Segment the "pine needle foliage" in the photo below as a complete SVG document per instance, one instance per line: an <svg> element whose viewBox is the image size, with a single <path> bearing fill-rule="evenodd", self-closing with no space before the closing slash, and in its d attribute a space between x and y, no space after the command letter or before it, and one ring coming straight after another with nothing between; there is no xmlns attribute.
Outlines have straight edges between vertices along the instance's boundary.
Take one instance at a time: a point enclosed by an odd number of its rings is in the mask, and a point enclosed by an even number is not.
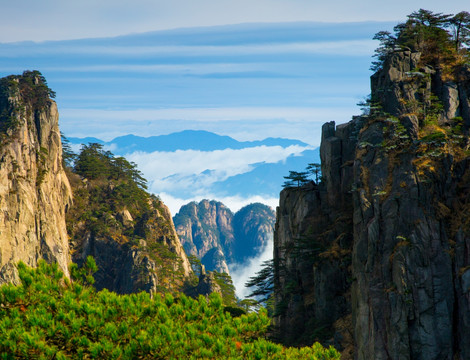
<svg viewBox="0 0 470 360"><path fill-rule="evenodd" d="M274 288L274 259L270 259L263 262L259 271L245 283L245 287L254 288L248 297L253 297L258 298L260 302L265 303L270 297L273 292Z"/></svg>
<svg viewBox="0 0 470 360"><path fill-rule="evenodd" d="M43 261L39 262L37 268L33 269L22 263L17 264L21 281L20 285L7 284L0 287L0 359L325 359L339 359L339 353L333 348L326 349L316 343L311 347L299 348L287 348L263 339L270 321L264 310L234 318L223 310L222 298L214 293L207 298L192 299L181 294L176 297L170 294L153 298L146 293L120 295L104 290L96 292L88 283L95 268L93 259L89 258L85 267L81 269L72 269L71 274L77 278L72 281L64 277L57 264L50 265Z"/></svg>

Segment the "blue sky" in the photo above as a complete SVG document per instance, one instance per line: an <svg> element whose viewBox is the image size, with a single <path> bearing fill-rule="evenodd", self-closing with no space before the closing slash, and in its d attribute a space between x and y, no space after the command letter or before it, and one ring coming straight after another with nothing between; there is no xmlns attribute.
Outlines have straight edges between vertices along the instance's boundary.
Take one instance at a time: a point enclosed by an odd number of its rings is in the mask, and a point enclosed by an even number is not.
<svg viewBox="0 0 470 360"><path fill-rule="evenodd" d="M345 122L358 112L356 104L369 93L369 65L375 44L371 39L373 34L384 27L391 27L392 23L369 22L334 24L300 22L296 23L248 24L190 28L153 32L110 38L31 43L27 42L0 44L0 75L20 73L25 69L38 69L45 75L51 88L56 91L61 118L61 129L66 135L78 137L93 136L107 140L129 133L142 136L165 134L186 129L202 129L244 140L262 139L268 137L287 137L318 145L321 125L326 121Z"/></svg>
<svg viewBox="0 0 470 360"><path fill-rule="evenodd" d="M422 7L436 12L453 13L468 9L468 0L384 1L371 0L356 2L335 0L325 1L303 0L128 0L41 0L1 1L2 19L0 26L0 76L22 73L26 68L40 70L47 79L50 87L57 92L61 130L68 136L79 137L92 136L107 140L126 134L145 136L163 135L188 129L209 131L222 135L228 135L240 141L279 137L298 139L314 146L319 146L322 124L328 121L345 122L361 112L356 105L369 94L370 61L377 43L370 39L380 30L390 30L398 22L406 20L406 15ZM252 150L228 151L218 154L208 152L196 157L190 151L173 154L130 154L129 158L138 163L148 179L156 184L174 166L173 174L183 173L190 162L198 164L190 175L196 177L206 174L216 174L221 165L226 173L239 174L254 162L270 162L270 155L277 154L279 162L285 160L289 153L273 149L259 148L255 154ZM221 199L209 188L199 187L193 197L167 198L174 214L184 202L206 198L223 200L234 210L254 199L242 198ZM159 193L165 188L156 186L152 191ZM265 201L274 207L277 198Z"/></svg>
<svg viewBox="0 0 470 360"><path fill-rule="evenodd" d="M0 42L22 41L27 40L37 41L105 37L167 29L259 22L267 23L309 21L339 22L374 21L401 21L410 13L420 8L428 9L436 12L453 13L468 9L468 0L443 1L439 0L400 0L388 1L366 0L357 1L341 0L320 1L316 0L138 0L40 0L1 0L2 20L0 24Z"/></svg>

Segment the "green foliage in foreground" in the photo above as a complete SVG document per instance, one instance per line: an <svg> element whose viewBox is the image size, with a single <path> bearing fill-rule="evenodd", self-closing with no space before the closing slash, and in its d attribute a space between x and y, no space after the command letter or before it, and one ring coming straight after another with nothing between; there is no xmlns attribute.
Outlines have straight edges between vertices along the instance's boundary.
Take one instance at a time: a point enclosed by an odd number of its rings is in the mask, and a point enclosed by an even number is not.
<svg viewBox="0 0 470 360"><path fill-rule="evenodd" d="M195 300L182 295L175 297L169 294L151 299L147 293L120 295L105 290L97 292L90 286L85 285L88 274L74 269L73 273L82 280L71 282L63 276L57 265L49 265L42 261L35 270L21 263L17 265L22 283L18 286L8 284L0 287L0 359L7 359L148 359L340 359L335 348L325 349L319 344L304 348L286 348L268 341L263 338L270 321L264 310L234 318L224 311L220 296L212 295L207 299L203 297Z"/></svg>

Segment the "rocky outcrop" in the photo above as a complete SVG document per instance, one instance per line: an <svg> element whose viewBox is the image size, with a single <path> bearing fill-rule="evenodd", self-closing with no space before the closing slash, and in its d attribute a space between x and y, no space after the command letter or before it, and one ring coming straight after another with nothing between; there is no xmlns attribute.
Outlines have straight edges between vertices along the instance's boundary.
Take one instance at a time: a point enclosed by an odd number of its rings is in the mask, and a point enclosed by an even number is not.
<svg viewBox="0 0 470 360"><path fill-rule="evenodd" d="M0 265L0 283L18 280L13 264L22 261L31 266L36 266L38 259L44 259L49 262L57 262L64 273L68 276L68 267L70 259L68 239L65 222L65 213L72 200L70 185L62 165L62 153L61 138L58 126L58 113L56 103L49 98L50 92L44 79L38 72L26 72L21 76L10 76L0 80Z"/></svg>
<svg viewBox="0 0 470 360"><path fill-rule="evenodd" d="M242 263L247 259L256 256L272 238L272 228L275 220L273 212L268 206L258 203L248 205L238 211L235 215L222 203L215 201L202 200L200 203L192 202L182 207L179 212L174 218L177 232L185 249L188 254L196 256L208 270L229 273L229 264Z"/></svg>
<svg viewBox="0 0 470 360"><path fill-rule="evenodd" d="M460 339L462 332L456 331L469 316L468 304L456 302L455 296L466 298L461 288L462 272L468 262L464 226L453 218L461 216L461 205L470 195L467 191L456 191L468 170L468 158L463 151L466 147L468 129L461 129L459 124L469 123L457 94L470 83L470 77L458 79L457 83L444 80L439 72L429 68L423 69L418 74L428 74L420 94L416 89L404 89L401 94L404 99L409 98L414 92L420 103L431 111L432 103L426 104L425 91L436 96L443 107L434 120L428 115L425 120L417 120L414 130L402 135L399 142L387 126L398 128L389 121L368 121L361 131L360 141L366 141L371 144L356 151L354 182L356 186L353 199L354 207L353 285L352 290L357 356L361 360L373 356L377 359L451 359L455 356L469 360L468 342ZM400 120L407 120L410 107L403 100L404 107L396 112ZM403 71L397 73L395 84L407 83L410 75ZM409 59L414 55L405 52L394 55ZM463 115L463 121L454 117Z"/></svg>
<svg viewBox="0 0 470 360"><path fill-rule="evenodd" d="M470 230L468 218L470 162L467 151L470 120L468 113L470 77L465 65L454 77L420 63L420 54L407 51L394 51L386 61L382 69L372 77L372 97L382 107L335 128L333 122L323 125L321 152L323 182L282 191L275 232L275 275L276 325L282 340L293 343L300 337L305 343L316 339L333 344L343 351L343 358L374 359L470 359L470 346L465 334L469 333L470 305Z"/></svg>
<svg viewBox="0 0 470 360"><path fill-rule="evenodd" d="M207 296L213 293L216 293L222 295L222 290L215 278L214 272L208 272L206 273L204 265L201 266L201 271L198 278L198 282L196 286L190 288L185 291L186 295L196 298L200 295Z"/></svg>
<svg viewBox="0 0 470 360"><path fill-rule="evenodd" d="M82 223L75 226L73 233L73 261L80 265L86 260L87 256L93 255L99 270L94 274L95 280L95 287L99 290L104 288L122 294L126 294L143 291L153 294L158 292L177 291L182 289L186 280L192 275L192 270L187 257L176 233L169 210L161 201L155 198L149 198L150 210L135 222L127 208L109 216L114 219L114 223L121 233L118 237L116 229L113 235L94 231ZM142 236L130 236L124 234L139 234Z"/></svg>
<svg viewBox="0 0 470 360"><path fill-rule="evenodd" d="M43 76L38 71L27 71L21 76L10 76L0 80L0 283L18 281L15 263L22 261L34 267L39 259L58 263L67 277L71 255L80 266L88 255L93 255L98 266L95 285L99 289L105 288L121 293L130 293L144 290L150 293L180 290L193 272L176 233L169 210L158 198L145 192L145 181L135 167L122 158L117 159L97 147L90 146L86 154L76 160L77 168L63 170L61 135L59 131L57 105L49 98L55 94L49 89ZM88 179L73 172L79 170L90 175ZM101 162L99 166L90 166L90 161Z"/></svg>

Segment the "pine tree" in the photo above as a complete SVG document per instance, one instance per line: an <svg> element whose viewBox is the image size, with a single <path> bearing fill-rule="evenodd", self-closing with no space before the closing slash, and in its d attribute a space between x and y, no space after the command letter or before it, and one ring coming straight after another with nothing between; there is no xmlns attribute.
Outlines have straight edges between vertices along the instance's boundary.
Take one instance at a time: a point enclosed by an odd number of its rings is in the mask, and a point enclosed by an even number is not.
<svg viewBox="0 0 470 360"><path fill-rule="evenodd" d="M283 187L295 187L295 186L299 187L308 183L308 172L289 171L289 175L284 177L284 179L288 180L283 184Z"/></svg>

